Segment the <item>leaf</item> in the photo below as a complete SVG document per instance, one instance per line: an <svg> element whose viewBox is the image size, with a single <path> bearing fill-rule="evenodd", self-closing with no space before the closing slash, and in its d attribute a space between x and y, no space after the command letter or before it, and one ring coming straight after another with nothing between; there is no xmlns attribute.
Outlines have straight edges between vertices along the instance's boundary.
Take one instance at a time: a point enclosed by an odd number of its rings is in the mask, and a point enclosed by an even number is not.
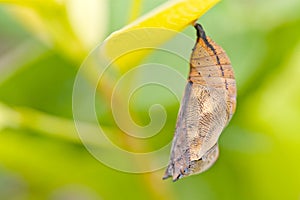
<svg viewBox="0 0 300 200"><path fill-rule="evenodd" d="M23 1L19 0L12 0L8 1L0 0L0 3L6 3L10 5L5 8L11 15L24 25L24 27L36 36L36 37L50 48L55 48L62 54L75 61L81 63L84 58L88 53L103 37L106 31L108 12L107 5L108 5L107 1L88 0L84 1L77 0L72 1L60 0L61 1L51 0L40 1L34 0Z"/></svg>
<svg viewBox="0 0 300 200"><path fill-rule="evenodd" d="M110 60L114 60L117 59L115 64L120 68L128 69L130 67L138 63L151 52L147 47L156 47L173 37L175 34L194 22L219 1L220 0L179 0L175 1L170 1L157 8L116 32L112 33L106 40L101 50L103 55Z"/></svg>

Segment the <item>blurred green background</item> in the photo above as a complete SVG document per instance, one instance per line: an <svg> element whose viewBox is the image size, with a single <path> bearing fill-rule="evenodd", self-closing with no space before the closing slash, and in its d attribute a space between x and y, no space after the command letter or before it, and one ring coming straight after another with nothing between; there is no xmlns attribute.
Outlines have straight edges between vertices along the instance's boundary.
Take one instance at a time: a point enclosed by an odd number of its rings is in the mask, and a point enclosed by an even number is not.
<svg viewBox="0 0 300 200"><path fill-rule="evenodd" d="M220 138L220 157L214 166L205 173L183 179L175 183L161 180L165 169L149 173L139 174L126 173L107 167L93 157L81 143L74 127L72 116L72 90L77 70L89 51L111 33L165 2L165 0L113 0L27 1L15 1L0 3L0 177L0 199L8 200L35 199L180 199L300 199L300 20L300 1L296 0L255 0L249 1L227 0L222 1L204 15L199 21L205 27L207 34L225 49L231 59L236 75L238 90L238 104L236 114ZM162 104L167 114L166 124L158 134L146 140L133 139L121 133L114 121L110 108L110 97L113 81L106 83L97 97L97 114L102 125L106 127L113 142L123 148L133 151L147 151L159 148L172 140L179 104L175 96L167 90L156 85L146 86L134 94L129 104L132 118L137 124L144 126L149 123L148 108L154 104ZM157 50L142 62L154 61L175 67L186 77L188 70L188 63L175 59L163 52ZM194 27L188 27L184 33L195 39ZM117 80L121 72L113 72L109 75ZM122 163L123 158L114 158Z"/></svg>

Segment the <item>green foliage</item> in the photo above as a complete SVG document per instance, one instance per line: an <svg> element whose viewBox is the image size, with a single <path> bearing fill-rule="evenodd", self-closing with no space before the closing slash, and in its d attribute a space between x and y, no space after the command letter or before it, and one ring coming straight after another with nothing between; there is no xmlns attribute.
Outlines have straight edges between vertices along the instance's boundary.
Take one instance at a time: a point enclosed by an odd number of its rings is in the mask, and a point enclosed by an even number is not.
<svg viewBox="0 0 300 200"><path fill-rule="evenodd" d="M224 48L231 59L236 75L238 90L238 102L237 111L229 125L220 138L220 157L216 164L207 172L181 180L175 183L161 180L163 169L148 173L138 174L125 173L108 167L94 158L81 143L72 120L72 90L77 71L81 63L92 47L78 32L84 26L69 15L69 4L63 1L46 1L42 4L37 1L16 1L1 3L0 16L0 160L0 199L173 199L299 199L300 195L300 148L300 122L300 69L300 39L300 5L299 1L253 1L249 2L233 0L223 1L208 12L199 20L204 26L208 35ZM99 85L96 104L98 121L110 133L108 137L121 148L138 152L142 152L159 149L172 140L179 104L175 96L165 88L156 85L146 86L136 91L129 103L131 118L142 127L151 121L148 110L153 104L162 104L167 114L167 119L164 127L158 134L148 139L131 138L120 131L115 122L110 109L110 95L114 85L120 76L134 66L126 66L122 72L117 68L108 70L108 76ZM92 26L100 34L93 41L100 42L113 31L120 29L136 17L144 14L166 1L113 1L100 1L99 7L107 9L98 20L106 22ZM168 65L177 70L179 74L186 76L188 69L188 62L161 51L145 51L137 61L144 63L154 62ZM95 81L92 70L85 77L87 90ZM194 39L195 35L192 27L187 27L183 32ZM86 132L93 132L98 126L86 122ZM133 78L144 78L152 75L136 73ZM154 109L153 116L159 118L161 114L159 109ZM116 157L117 162L125 162L124 158ZM123 88L130 88L130 79ZM183 29L186 25L181 24L178 30ZM106 144L100 142L100 146L104 149ZM175 85L179 83L170 76ZM136 166L147 163L136 162ZM93 137L88 141L93 144Z"/></svg>

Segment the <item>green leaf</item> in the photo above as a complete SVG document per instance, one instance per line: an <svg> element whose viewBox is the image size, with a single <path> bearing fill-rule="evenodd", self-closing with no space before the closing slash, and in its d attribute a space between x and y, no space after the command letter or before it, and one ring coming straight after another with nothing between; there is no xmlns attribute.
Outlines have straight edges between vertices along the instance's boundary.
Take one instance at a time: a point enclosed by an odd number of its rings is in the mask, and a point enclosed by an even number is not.
<svg viewBox="0 0 300 200"><path fill-rule="evenodd" d="M147 49L142 49L138 51L130 52L132 50L146 46L158 46L173 37L176 33L181 31L186 27L192 24L207 11L216 4L219 0L179 0L175 1L169 1L121 29L111 34L106 40L104 46L104 56L107 58L112 60L117 59L115 64L122 69L123 68L127 69L140 62L143 58L152 52Z"/></svg>

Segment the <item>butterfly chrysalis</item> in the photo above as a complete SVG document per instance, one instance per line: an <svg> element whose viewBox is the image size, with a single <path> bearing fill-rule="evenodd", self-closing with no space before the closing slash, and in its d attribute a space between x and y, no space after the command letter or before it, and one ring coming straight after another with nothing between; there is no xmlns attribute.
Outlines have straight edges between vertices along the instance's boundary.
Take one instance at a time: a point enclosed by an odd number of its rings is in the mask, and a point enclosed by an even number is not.
<svg viewBox="0 0 300 200"><path fill-rule="evenodd" d="M200 24L195 24L197 35L197 40L192 52L190 60L190 72L183 99L182 100L177 120L175 134L173 140L169 164L166 170L164 178L172 177L174 181L187 176L200 173L210 168L217 159L219 154L218 141L220 135L222 131L229 122L235 111L236 103L236 84L232 67L229 59L224 50L208 37Z"/></svg>

